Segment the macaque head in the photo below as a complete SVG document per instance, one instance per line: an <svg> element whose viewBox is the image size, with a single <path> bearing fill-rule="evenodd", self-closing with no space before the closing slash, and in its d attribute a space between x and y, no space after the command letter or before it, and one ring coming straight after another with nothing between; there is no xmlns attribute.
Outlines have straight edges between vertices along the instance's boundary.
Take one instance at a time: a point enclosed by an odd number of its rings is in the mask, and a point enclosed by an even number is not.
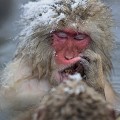
<svg viewBox="0 0 120 120"><path fill-rule="evenodd" d="M61 79L61 74L62 72L72 74L76 72L80 72L84 77L84 71L83 67L80 63L80 60L86 50L89 49L100 55L102 59L103 69L105 75L108 76L111 70L111 59L110 61L111 56L110 54L113 43L113 39L111 30L112 22L110 13L108 8L101 2L97 0L80 0L82 1L74 0L62 0L56 1L52 0L52 2L45 0L46 1L41 1L30 3L24 7L26 13L23 13L23 18L26 20L22 22L25 23L27 20L27 26L23 32L25 33L25 36L22 35L22 41L16 55L16 58L26 58L31 60L32 66L33 71L38 70L39 74L39 77L44 76L50 77L48 76L55 76L55 79ZM30 13L32 8L37 11L35 14L26 15ZM38 8L36 7L38 4ZM35 6L33 7L31 8L31 6ZM55 73L52 71L56 71ZM62 76L66 76L65 74Z"/></svg>

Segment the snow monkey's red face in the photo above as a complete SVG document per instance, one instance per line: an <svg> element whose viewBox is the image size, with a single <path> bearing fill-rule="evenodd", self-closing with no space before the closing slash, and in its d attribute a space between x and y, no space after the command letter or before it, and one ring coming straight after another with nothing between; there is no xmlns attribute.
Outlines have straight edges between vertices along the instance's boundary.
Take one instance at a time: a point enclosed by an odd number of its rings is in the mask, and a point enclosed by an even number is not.
<svg viewBox="0 0 120 120"><path fill-rule="evenodd" d="M81 72L79 73L83 74L83 67L80 63L81 57L82 57L82 53L87 49L90 43L90 38L87 34L80 32L74 30L70 28L66 28L68 29L60 30L53 32L53 45L52 45L55 51L55 61L58 66L65 66L60 71L63 77L64 76L65 76L69 74L73 74L77 72Z"/></svg>

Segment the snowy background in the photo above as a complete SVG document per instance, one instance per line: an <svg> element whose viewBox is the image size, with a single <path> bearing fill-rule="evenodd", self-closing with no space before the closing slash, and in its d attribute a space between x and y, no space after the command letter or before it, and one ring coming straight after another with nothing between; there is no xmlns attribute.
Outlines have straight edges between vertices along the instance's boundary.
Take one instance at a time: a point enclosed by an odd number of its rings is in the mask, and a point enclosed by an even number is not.
<svg viewBox="0 0 120 120"><path fill-rule="evenodd" d="M19 15L23 12L19 9L22 3L23 4L24 4L30 1L36 1L34 0L9 0L9 3L8 0L0 0L0 11L4 11L4 13L2 13L0 12L0 69L4 68L5 64L9 62L12 58L16 49L17 43L19 41L15 40L14 42L13 38L19 33L21 28L16 24L18 23L14 22L19 20ZM112 74L112 80L113 86L114 86L116 90L120 92L120 11L120 0L102 0L104 1L111 7L116 24L116 26L113 30L115 33L116 42L116 46L114 50L113 60L114 70ZM8 2L5 2L6 1ZM10 4L11 3L13 4ZM4 19L1 19L2 18Z"/></svg>

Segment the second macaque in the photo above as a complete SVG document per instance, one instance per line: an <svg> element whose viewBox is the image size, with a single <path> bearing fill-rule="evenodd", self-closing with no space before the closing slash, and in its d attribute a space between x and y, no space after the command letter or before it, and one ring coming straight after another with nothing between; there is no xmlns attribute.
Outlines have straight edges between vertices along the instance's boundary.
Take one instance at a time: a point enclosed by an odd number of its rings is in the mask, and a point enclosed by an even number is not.
<svg viewBox="0 0 120 120"><path fill-rule="evenodd" d="M68 79L71 74L79 73L83 76L83 81L105 96L106 100L116 107L119 103L119 99L109 83L109 79L112 66L111 59L111 52L113 45L113 36L111 31L112 23L111 15L109 9L101 2L96 0L92 0L77 2L77 0L59 0L61 1L51 3L47 1L48 3L44 5L42 0L35 3L41 7L39 15L39 24L32 24L32 21L28 26L25 31L31 29L32 33L26 34L25 36L21 36L21 40L19 45L15 56L13 60L5 69L2 77L3 81L3 85L7 86L7 90L8 89L16 90L17 96L26 95L39 96L43 96L53 87ZM34 16L32 19L32 15L30 20L38 19ZM46 21L42 18L46 17ZM34 25L33 27L29 26L30 25ZM29 3L34 5L34 3Z"/></svg>

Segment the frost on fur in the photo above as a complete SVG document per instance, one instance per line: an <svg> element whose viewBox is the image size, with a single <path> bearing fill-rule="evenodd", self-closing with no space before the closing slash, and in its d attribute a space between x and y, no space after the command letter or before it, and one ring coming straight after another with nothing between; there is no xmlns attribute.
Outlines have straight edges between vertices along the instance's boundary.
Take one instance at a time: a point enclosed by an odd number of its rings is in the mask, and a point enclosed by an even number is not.
<svg viewBox="0 0 120 120"><path fill-rule="evenodd" d="M45 25L51 25L51 24L59 22L60 20L66 17L67 16L63 13L56 13L55 9L59 10L63 7L61 7L64 0L63 1L61 0L40 0L36 2L30 2L24 5L22 5L21 10L22 8L23 12L21 16L21 19L20 24L21 24L26 27L25 28L21 33L21 35L26 33L26 36L30 35L36 27L36 26ZM71 8L72 9L76 8L79 5L85 5L87 1L88 0L66 0L67 5L70 1L72 3Z"/></svg>

